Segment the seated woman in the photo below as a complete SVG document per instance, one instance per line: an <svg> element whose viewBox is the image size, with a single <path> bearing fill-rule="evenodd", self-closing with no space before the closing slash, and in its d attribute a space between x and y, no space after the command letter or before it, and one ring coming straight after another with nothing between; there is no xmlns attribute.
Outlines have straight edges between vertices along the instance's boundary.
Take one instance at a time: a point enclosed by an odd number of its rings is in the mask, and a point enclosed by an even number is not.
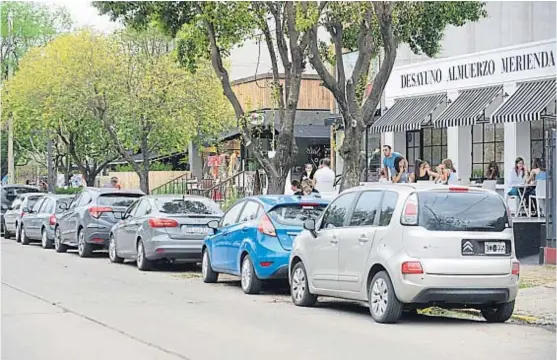
<svg viewBox="0 0 557 360"><path fill-rule="evenodd" d="M439 178L439 174L432 171L429 163L425 160L417 159L415 165L415 170L410 176L410 182L425 181L433 181Z"/></svg>
<svg viewBox="0 0 557 360"><path fill-rule="evenodd" d="M392 182L395 183L408 183L410 180L410 176L408 173L408 164L407 160L403 157L402 156L398 158L397 157L395 164L395 168L397 172L397 174L393 177Z"/></svg>
<svg viewBox="0 0 557 360"><path fill-rule="evenodd" d="M497 163L494 161L493 161L489 164L486 175L486 180L495 180L499 179L500 175L499 169Z"/></svg>
<svg viewBox="0 0 557 360"><path fill-rule="evenodd" d="M543 161L539 158L535 158L533 164L532 170L531 170L529 175L526 180L526 184L530 184L534 183L539 180L547 180L547 173ZM535 196L536 192L535 187L527 187L525 194L526 199L530 199L530 196ZM537 208L534 203L531 210L532 212L531 216L534 216Z"/></svg>
<svg viewBox="0 0 557 360"><path fill-rule="evenodd" d="M527 177L528 172L524 164L524 161L522 157L517 157L515 161L515 165L510 172L510 176L509 185L511 187L508 193L509 196L519 196L518 189L513 185L521 185L526 183Z"/></svg>
<svg viewBox="0 0 557 360"><path fill-rule="evenodd" d="M451 159L444 159L438 167L439 175L438 182L451 185L458 184L458 180L457 171Z"/></svg>

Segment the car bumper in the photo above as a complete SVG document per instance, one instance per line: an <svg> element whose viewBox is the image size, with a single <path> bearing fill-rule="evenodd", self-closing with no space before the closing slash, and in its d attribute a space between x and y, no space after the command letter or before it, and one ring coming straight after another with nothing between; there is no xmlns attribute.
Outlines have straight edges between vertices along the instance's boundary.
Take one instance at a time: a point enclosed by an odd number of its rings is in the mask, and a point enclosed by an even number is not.
<svg viewBox="0 0 557 360"><path fill-rule="evenodd" d="M395 285L395 291L399 300L404 303L410 303L428 305L450 306L453 305L477 305L510 302L516 298L518 290L518 276L509 274L507 275L453 275L449 276L441 275L419 274L421 275L403 275L399 283Z"/></svg>
<svg viewBox="0 0 557 360"><path fill-rule="evenodd" d="M105 247L108 247L110 231L111 227L107 225L107 226L90 225L86 227L85 237L85 241L88 243L94 244Z"/></svg>
<svg viewBox="0 0 557 360"><path fill-rule="evenodd" d="M145 255L149 260L166 259L171 259L192 262L201 262L202 256L201 251L203 240L175 240L162 236L144 242Z"/></svg>
<svg viewBox="0 0 557 360"><path fill-rule="evenodd" d="M254 262L257 261L254 265L255 270L258 278L263 279L288 279L288 265L289 261L290 253L285 251L286 252L275 252L273 253L269 252L264 255L266 256L258 256L257 259L253 259Z"/></svg>

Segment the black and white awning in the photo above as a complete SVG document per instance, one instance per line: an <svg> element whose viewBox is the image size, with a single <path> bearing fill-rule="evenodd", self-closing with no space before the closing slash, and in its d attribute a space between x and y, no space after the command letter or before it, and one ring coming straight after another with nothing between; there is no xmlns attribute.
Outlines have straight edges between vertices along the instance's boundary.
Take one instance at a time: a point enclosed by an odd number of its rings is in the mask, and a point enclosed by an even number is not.
<svg viewBox="0 0 557 360"><path fill-rule="evenodd" d="M437 95L414 97L396 99L394 105L370 127L370 132L375 133L391 132L392 131L399 132L416 130L420 130L423 125L432 122L432 115L439 106L446 104L446 94L437 94Z"/></svg>
<svg viewBox="0 0 557 360"><path fill-rule="evenodd" d="M493 87L488 87L465 90L459 92L459 95L435 121L435 127L442 128L456 126L463 126L474 125L480 120L485 120L486 116L486 110L496 98L501 96L503 91L503 86L495 86Z"/></svg>
<svg viewBox="0 0 557 360"><path fill-rule="evenodd" d="M542 80L519 83L517 89L501 107L491 116L491 123L526 122L540 120L546 116L555 116L555 114L547 114L547 107L556 101L556 79Z"/></svg>

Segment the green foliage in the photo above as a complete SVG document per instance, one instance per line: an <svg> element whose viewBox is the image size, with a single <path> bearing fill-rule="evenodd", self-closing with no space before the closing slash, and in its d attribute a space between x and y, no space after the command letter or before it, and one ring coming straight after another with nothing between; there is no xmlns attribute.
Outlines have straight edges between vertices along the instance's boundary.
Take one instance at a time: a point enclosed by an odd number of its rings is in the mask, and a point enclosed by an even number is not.
<svg viewBox="0 0 557 360"><path fill-rule="evenodd" d="M56 190L56 194L63 195L67 194L69 195L73 195L78 193L84 188L80 187L68 187L66 188L57 188Z"/></svg>
<svg viewBox="0 0 557 360"><path fill-rule="evenodd" d="M158 162L151 162L149 165L149 170L152 171L173 171L173 168L171 164L169 164ZM125 164L123 165L118 165L115 167L115 171L118 172L133 172L135 171L133 167L129 164Z"/></svg>

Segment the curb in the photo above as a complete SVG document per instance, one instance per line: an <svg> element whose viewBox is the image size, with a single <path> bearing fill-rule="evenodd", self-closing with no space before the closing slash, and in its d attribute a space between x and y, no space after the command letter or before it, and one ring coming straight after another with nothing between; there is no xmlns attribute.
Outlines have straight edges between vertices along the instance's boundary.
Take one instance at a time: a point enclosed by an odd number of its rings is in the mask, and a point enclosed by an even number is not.
<svg viewBox="0 0 557 360"><path fill-rule="evenodd" d="M469 309L456 309L450 310L431 308L426 308L428 309L419 310L419 313L426 315L443 315L442 313L449 315L452 313L455 315L460 314L464 314L473 316L477 317L481 317L481 313L479 310ZM551 326L555 327L556 325L555 321L536 317L528 315L516 314L511 315L511 320L525 324L534 325Z"/></svg>

